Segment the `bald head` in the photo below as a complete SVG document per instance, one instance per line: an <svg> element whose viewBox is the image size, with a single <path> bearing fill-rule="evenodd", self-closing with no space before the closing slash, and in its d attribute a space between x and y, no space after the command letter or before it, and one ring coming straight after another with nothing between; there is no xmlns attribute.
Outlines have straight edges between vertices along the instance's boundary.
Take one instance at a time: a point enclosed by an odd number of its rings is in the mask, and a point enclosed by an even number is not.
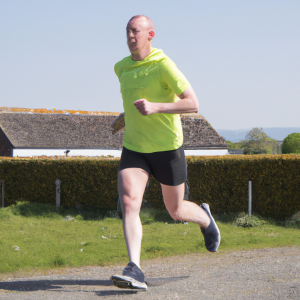
<svg viewBox="0 0 300 300"><path fill-rule="evenodd" d="M136 20L137 19L145 21L148 30L151 31L155 31L155 27L154 23L151 19L144 15L135 15L137 16L133 16L128 22L127 27L128 25L132 20Z"/></svg>
<svg viewBox="0 0 300 300"><path fill-rule="evenodd" d="M131 18L128 23L126 29L127 39L127 43L133 59L136 60L141 60L145 58L151 51L151 42L155 35L155 29L153 21L149 18L143 15L138 15Z"/></svg>

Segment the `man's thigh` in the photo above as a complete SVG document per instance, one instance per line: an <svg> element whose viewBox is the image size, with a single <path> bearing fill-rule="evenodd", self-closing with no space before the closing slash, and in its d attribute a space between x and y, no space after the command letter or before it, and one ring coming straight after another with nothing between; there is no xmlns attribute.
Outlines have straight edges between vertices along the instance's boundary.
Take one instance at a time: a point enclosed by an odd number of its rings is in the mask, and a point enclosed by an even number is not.
<svg viewBox="0 0 300 300"><path fill-rule="evenodd" d="M149 174L145 170L138 168L125 168L127 169L120 170L118 174L118 188L121 202L134 202L138 205L141 205L145 189L147 183L149 178Z"/></svg>
<svg viewBox="0 0 300 300"><path fill-rule="evenodd" d="M176 186L170 186L162 184L161 185L163 196L164 202L166 207L169 212L173 212L176 211L181 208L183 202L185 187L185 182L181 184Z"/></svg>

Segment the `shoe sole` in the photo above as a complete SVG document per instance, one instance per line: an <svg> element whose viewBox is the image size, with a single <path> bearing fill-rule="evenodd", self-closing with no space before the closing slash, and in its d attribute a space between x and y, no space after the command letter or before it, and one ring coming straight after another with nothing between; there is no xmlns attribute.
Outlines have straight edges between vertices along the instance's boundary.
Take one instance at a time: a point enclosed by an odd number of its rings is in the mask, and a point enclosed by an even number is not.
<svg viewBox="0 0 300 300"><path fill-rule="evenodd" d="M114 285L119 288L130 289L136 289L142 291L147 291L147 285L148 284L137 281L134 279L130 277L118 275L114 275L110 278Z"/></svg>
<svg viewBox="0 0 300 300"><path fill-rule="evenodd" d="M214 251L212 251L208 249L207 250L211 252L217 252L217 250L219 246L221 241L221 237L219 229L210 211L209 205L205 203L203 203L200 207L209 213L209 217L210 217L212 222L214 222L214 224L217 230L217 232L219 236L219 243L217 249Z"/></svg>

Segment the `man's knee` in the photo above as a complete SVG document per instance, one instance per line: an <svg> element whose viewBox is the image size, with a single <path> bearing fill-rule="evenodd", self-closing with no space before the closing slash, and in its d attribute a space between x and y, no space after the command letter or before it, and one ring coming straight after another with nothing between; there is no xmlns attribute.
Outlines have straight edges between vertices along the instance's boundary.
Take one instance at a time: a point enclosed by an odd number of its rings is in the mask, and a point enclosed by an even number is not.
<svg viewBox="0 0 300 300"><path fill-rule="evenodd" d="M181 210L172 210L174 211L169 211L170 216L176 221L182 221L181 212Z"/></svg>
<svg viewBox="0 0 300 300"><path fill-rule="evenodd" d="M140 209L140 202L138 198L133 196L126 195L123 195L122 199L121 197L122 209L128 212L138 210Z"/></svg>

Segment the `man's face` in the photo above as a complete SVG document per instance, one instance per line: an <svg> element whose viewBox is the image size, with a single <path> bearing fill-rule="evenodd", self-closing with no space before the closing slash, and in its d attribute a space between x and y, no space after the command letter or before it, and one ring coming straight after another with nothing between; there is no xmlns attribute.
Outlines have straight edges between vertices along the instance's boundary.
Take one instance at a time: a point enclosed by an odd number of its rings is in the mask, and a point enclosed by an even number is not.
<svg viewBox="0 0 300 300"><path fill-rule="evenodd" d="M149 42L150 44L149 33L149 26L147 21L143 18L135 18L129 22L126 29L127 33L127 42L130 52L134 54L140 52L140 50L144 48Z"/></svg>

